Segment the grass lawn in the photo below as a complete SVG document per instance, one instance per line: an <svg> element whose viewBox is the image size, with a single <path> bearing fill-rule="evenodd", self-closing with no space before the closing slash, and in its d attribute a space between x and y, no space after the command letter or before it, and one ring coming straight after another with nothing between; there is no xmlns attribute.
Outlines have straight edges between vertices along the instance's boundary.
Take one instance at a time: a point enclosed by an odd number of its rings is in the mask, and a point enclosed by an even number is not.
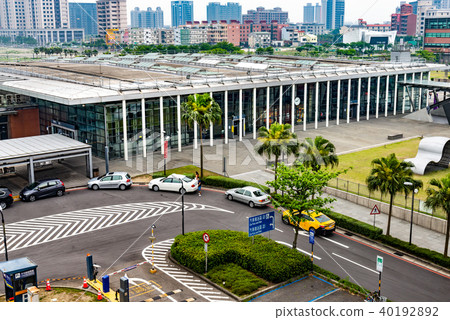
<svg viewBox="0 0 450 320"><path fill-rule="evenodd" d="M365 181L372 168L371 161L376 158L385 157L392 153L395 153L398 159L403 160L407 158L412 158L416 156L419 144L421 139L419 138L409 140L395 143L353 153L339 156L339 167L335 170L341 170L352 167L348 172L339 176L339 179L343 179L365 185ZM418 175L414 175L414 178L423 182L424 186L415 197L424 201L426 197L425 189L429 186L429 181L434 178L440 179L449 174L450 174L450 169L429 173L423 176ZM333 181L329 184L333 187Z"/></svg>
<svg viewBox="0 0 450 320"><path fill-rule="evenodd" d="M446 73L443 71L431 71L430 75L430 79L448 79L448 72L446 77Z"/></svg>
<svg viewBox="0 0 450 320"><path fill-rule="evenodd" d="M200 173L201 169L199 167L192 165L189 165L185 166L172 169L166 170L166 174L167 176L173 173L180 174L195 174L196 170ZM132 177L133 181L140 182L149 182L152 178L152 174L144 174L138 176ZM204 177L211 176L216 176L220 175L216 173L205 169L203 170L204 174ZM157 173L163 173L163 169L162 171L154 172Z"/></svg>

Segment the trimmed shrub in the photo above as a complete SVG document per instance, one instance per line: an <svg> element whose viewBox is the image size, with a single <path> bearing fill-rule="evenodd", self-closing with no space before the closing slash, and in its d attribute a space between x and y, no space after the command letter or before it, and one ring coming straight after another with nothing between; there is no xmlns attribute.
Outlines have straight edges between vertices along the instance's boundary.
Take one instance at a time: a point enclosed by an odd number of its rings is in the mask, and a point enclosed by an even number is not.
<svg viewBox="0 0 450 320"><path fill-rule="evenodd" d="M374 239L378 239L382 235L383 231L382 229L360 221L350 217L334 212L328 212L327 215L331 218L336 221L336 225L343 228L368 237Z"/></svg>
<svg viewBox="0 0 450 320"><path fill-rule="evenodd" d="M311 263L308 257L296 250L291 249L274 241L258 235L254 237L254 244L252 244L252 239L244 232L225 230L208 230L204 231L199 231L177 236L171 248L171 254L173 258L183 265L202 275L205 271L205 260L204 243L202 239L202 233L207 232L210 236L211 240L208 246L208 269L212 270L214 268L229 263L233 263L249 271L262 278L271 282L278 283L303 274L309 270Z"/></svg>
<svg viewBox="0 0 450 320"><path fill-rule="evenodd" d="M233 293L239 296L247 295L255 291L260 287L267 286L267 282L259 278L250 272L233 263L220 266L214 268L207 273L207 278L208 278L215 283L227 289Z"/></svg>
<svg viewBox="0 0 450 320"><path fill-rule="evenodd" d="M154 179L158 178L165 177L164 172L157 172L152 175L152 179ZM182 174L192 179L194 179L195 178L195 174L191 173L184 173ZM168 176L167 174L166 176Z"/></svg>
<svg viewBox="0 0 450 320"><path fill-rule="evenodd" d="M207 176L209 177L204 177L202 181L206 185L220 187L227 189L235 188L239 188L247 186L252 186L260 189L264 192L268 193L270 192L270 188L266 186L251 182L220 176Z"/></svg>

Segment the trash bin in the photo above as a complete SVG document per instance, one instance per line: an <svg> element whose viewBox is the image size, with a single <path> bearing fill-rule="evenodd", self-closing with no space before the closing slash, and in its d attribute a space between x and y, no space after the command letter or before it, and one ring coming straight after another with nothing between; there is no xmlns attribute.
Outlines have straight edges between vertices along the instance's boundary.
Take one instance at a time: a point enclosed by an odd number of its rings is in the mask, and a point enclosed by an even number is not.
<svg viewBox="0 0 450 320"><path fill-rule="evenodd" d="M97 167L93 168L93 175L94 177L98 177L99 175L99 169L100 168Z"/></svg>

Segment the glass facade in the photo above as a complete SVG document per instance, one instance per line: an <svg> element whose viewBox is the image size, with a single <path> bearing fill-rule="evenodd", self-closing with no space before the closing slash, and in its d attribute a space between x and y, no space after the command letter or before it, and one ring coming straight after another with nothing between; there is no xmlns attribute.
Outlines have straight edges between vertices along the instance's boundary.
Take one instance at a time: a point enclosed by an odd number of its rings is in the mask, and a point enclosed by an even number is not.
<svg viewBox="0 0 450 320"><path fill-rule="evenodd" d="M306 123L315 123L316 119L324 127L327 113L327 95L328 97L328 119L331 125L339 118L341 123L347 122L347 115L350 121L364 120L368 117L373 118L377 113L377 103L379 117L394 114L394 108L396 104L396 114L426 107L427 89L411 88L395 83L396 75L384 75L351 79L335 80L279 86L264 87L253 89L242 89L242 97L243 137L251 135L261 127L267 125L267 92L269 92L269 124L281 121L290 125L293 121L297 130L302 130L306 101ZM69 106L32 97L30 101L39 107L41 133L61 133L92 145L94 156L104 157L105 145L109 146L110 158L125 158L125 149L123 123L124 110L121 101L105 103ZM125 113L126 117L126 129L127 153L129 157L143 155L144 146L148 154L161 149L161 129L165 132L165 136L170 138L170 147L174 148L178 147L179 134L178 129L177 96L170 97L158 98L145 99L145 127L143 131L143 113L140 99L127 101ZM228 95L228 113L222 115L222 123L214 125L213 136L217 139L224 138L225 129L224 125L226 116L228 121L230 139L239 137L239 118L240 90L229 90ZM187 145L193 143L194 131L186 123L181 122L181 145ZM429 72L398 74L398 82L424 79L428 79ZM213 92L213 98L224 111L225 105L225 91ZM254 89L256 93L256 128L253 127L253 111ZM292 115L292 99L299 98L299 103L295 107ZM209 127L204 130L203 139L210 138ZM187 100L188 96L184 95L180 97L180 104ZM142 135L145 134L146 146ZM161 123L161 106L163 123ZM280 91L281 95L281 111L280 108ZM307 91L305 102L305 87Z"/></svg>

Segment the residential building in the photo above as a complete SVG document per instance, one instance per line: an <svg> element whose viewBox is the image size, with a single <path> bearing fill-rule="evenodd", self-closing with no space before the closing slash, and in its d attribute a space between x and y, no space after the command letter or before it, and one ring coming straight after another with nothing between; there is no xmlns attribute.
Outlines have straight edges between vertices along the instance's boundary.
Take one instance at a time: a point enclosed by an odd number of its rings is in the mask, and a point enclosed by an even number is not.
<svg viewBox="0 0 450 320"><path fill-rule="evenodd" d="M358 26L362 28L366 29L370 31L385 32L391 31L391 24L386 23L384 24L367 24L367 22L362 19L358 19ZM351 26L354 28L355 28L355 26Z"/></svg>
<svg viewBox="0 0 450 320"><path fill-rule="evenodd" d="M293 47L297 47L307 43L316 44L317 42L317 35L309 34L292 26L288 26L290 27L284 27L282 30L282 40L286 42L291 44Z"/></svg>
<svg viewBox="0 0 450 320"><path fill-rule="evenodd" d="M314 23L318 24L322 24L322 6L318 3L316 3L315 8L315 12Z"/></svg>
<svg viewBox="0 0 450 320"><path fill-rule="evenodd" d="M213 22L207 26L207 42L211 44L216 44L222 42L227 42L228 38L228 26L226 22L227 21Z"/></svg>
<svg viewBox="0 0 450 320"><path fill-rule="evenodd" d="M402 4L401 7L400 13L396 13L391 15L391 31L397 31L397 35L407 35L412 36L416 34L416 30L417 16L413 12L413 7L409 4Z"/></svg>
<svg viewBox="0 0 450 320"><path fill-rule="evenodd" d="M267 10L263 7L259 7L254 10L247 10L247 14L243 14L242 18L242 22L251 21L254 23L258 24L264 21L267 23L271 23L272 21L276 21L280 24L286 24L288 21L288 12L282 11L282 9L278 7L271 9L267 9Z"/></svg>
<svg viewBox="0 0 450 320"><path fill-rule="evenodd" d="M26 30L57 29L66 29L70 28L69 21L69 11L68 0L37 1L29 0L0 0L0 29L21 30Z"/></svg>
<svg viewBox="0 0 450 320"><path fill-rule="evenodd" d="M345 0L328 0L326 4L326 27L329 31L330 30L338 29L344 25L345 4Z"/></svg>
<svg viewBox="0 0 450 320"><path fill-rule="evenodd" d="M326 34L326 31L325 24L319 24L315 23L309 24L305 23L301 23L296 25L299 30L303 31L307 34L317 35L321 35Z"/></svg>
<svg viewBox="0 0 450 320"><path fill-rule="evenodd" d="M436 9L436 7L432 5L433 1L431 0L424 0L420 1L417 1L417 9L416 13L417 17L416 24L416 35L419 36L423 36L424 34L425 22L426 12L431 9Z"/></svg>
<svg viewBox="0 0 450 320"><path fill-rule="evenodd" d="M313 4L311 3L307 3L307 5L303 7L303 22L306 23L312 23L316 22L315 19L315 7L311 5Z"/></svg>
<svg viewBox="0 0 450 320"><path fill-rule="evenodd" d="M96 0L97 6L98 28L98 32L101 37L106 37L107 33L107 30L111 29L125 30L127 27L127 17L126 0Z"/></svg>
<svg viewBox="0 0 450 320"><path fill-rule="evenodd" d="M450 11L446 9L442 10L435 9L431 9L426 12L425 22L424 41L424 49L435 52L450 53Z"/></svg>
<svg viewBox="0 0 450 320"><path fill-rule="evenodd" d="M250 48L265 48L270 46L271 44L271 36L269 32L253 32L249 34L248 39L248 44Z"/></svg>
<svg viewBox="0 0 450 320"><path fill-rule="evenodd" d="M85 36L94 36L98 35L97 20L97 7L96 3L74 3L70 2L69 5L70 28L80 28L84 29Z"/></svg>
<svg viewBox="0 0 450 320"><path fill-rule="evenodd" d="M52 43L65 43L74 41L79 42L83 42L85 37L84 33L84 29L79 29L68 28L64 29L4 29L0 29L0 36L5 37L10 37L13 43L15 40L15 38L19 36L24 37L30 37L36 39L39 46L43 46Z"/></svg>
<svg viewBox="0 0 450 320"><path fill-rule="evenodd" d="M236 21L241 22L242 20L242 7L239 3L229 2L225 5L222 5L218 2L210 2L207 6L207 20L210 24L213 21L220 21L225 20L228 24L232 21Z"/></svg>
<svg viewBox="0 0 450 320"><path fill-rule="evenodd" d="M131 28L162 28L164 25L163 12L160 7L157 7L156 10L151 10L153 9L148 7L146 11L142 11L137 7L130 12L131 24Z"/></svg>
<svg viewBox="0 0 450 320"><path fill-rule="evenodd" d="M194 21L194 16L193 1L172 1L171 4L171 11L172 25L173 27L177 27L180 25L185 25L189 20L190 22Z"/></svg>

